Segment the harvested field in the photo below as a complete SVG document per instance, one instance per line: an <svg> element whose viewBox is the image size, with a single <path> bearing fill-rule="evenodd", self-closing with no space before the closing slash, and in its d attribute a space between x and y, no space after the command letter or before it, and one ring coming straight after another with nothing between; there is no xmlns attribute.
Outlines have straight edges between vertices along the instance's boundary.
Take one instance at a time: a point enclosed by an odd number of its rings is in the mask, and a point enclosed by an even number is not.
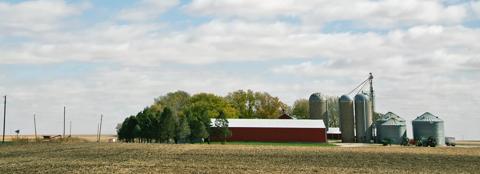
<svg viewBox="0 0 480 174"><path fill-rule="evenodd" d="M153 173L322 173L326 172L333 173L432 173L477 173L480 169L480 148L454 148L450 147L434 148L404 147L361 147L349 148L345 147L285 146L253 145L219 145L193 144L177 145L155 144L95 143L29 143L25 144L18 144L0 145L0 173Z"/></svg>
<svg viewBox="0 0 480 174"><path fill-rule="evenodd" d="M480 147L480 141L469 141L466 140L462 141L458 141L456 142L457 146L466 147Z"/></svg>

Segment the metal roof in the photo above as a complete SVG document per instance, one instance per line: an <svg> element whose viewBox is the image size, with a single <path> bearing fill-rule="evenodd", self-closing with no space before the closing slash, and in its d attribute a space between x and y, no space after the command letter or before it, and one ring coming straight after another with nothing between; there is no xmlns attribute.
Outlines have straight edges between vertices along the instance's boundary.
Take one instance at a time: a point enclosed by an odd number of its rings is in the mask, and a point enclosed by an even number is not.
<svg viewBox="0 0 480 174"><path fill-rule="evenodd" d="M343 95L339 98L339 102L353 102L352 98L350 96L346 95Z"/></svg>
<svg viewBox="0 0 480 174"><path fill-rule="evenodd" d="M228 119L229 125L229 127L233 128L234 127L239 128L237 127L252 128L325 128L325 126L323 120L298 119ZM212 125L213 127L215 120L215 119L211 119Z"/></svg>
<svg viewBox="0 0 480 174"><path fill-rule="evenodd" d="M369 101L369 97L367 95L363 94L357 94L354 98L355 101L358 102L365 102Z"/></svg>
<svg viewBox="0 0 480 174"><path fill-rule="evenodd" d="M392 112L389 112L381 116L380 117L378 120L379 121L387 121L393 118L394 119L397 121L404 122L405 122L405 119L404 119Z"/></svg>
<svg viewBox="0 0 480 174"><path fill-rule="evenodd" d="M381 122L381 126L397 126L406 125L405 121L399 120L395 118L389 118L388 120L382 123Z"/></svg>
<svg viewBox="0 0 480 174"><path fill-rule="evenodd" d="M420 121L429 122L443 122L443 120L432 114L428 112L425 112L425 113L420 116L419 116L414 120L412 121L415 122L422 122Z"/></svg>
<svg viewBox="0 0 480 174"><path fill-rule="evenodd" d="M336 127L329 127L328 132L327 130L327 134L341 134L340 128Z"/></svg>
<svg viewBox="0 0 480 174"><path fill-rule="evenodd" d="M324 96L320 93L315 93L311 94L311 95L309 99L309 101L322 101L326 100Z"/></svg>

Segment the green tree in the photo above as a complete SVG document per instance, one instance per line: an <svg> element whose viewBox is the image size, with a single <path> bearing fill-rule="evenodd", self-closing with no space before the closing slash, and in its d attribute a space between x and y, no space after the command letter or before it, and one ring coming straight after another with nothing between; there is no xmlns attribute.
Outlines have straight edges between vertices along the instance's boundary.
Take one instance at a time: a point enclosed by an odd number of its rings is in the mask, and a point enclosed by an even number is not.
<svg viewBox="0 0 480 174"><path fill-rule="evenodd" d="M222 111L226 114L227 118L238 118L239 114L239 112L226 101L223 97L214 95L215 94L204 93L200 93L191 97L187 106L186 109L194 113L195 114L202 114L207 111L208 117L209 118L213 118L217 117L220 112L221 111Z"/></svg>
<svg viewBox="0 0 480 174"><path fill-rule="evenodd" d="M122 124L122 125L118 131L118 135L120 140L122 140L126 142L133 142L137 135L139 130L137 129L139 129L137 120L135 116L129 116L131 117L127 117Z"/></svg>
<svg viewBox="0 0 480 174"><path fill-rule="evenodd" d="M231 136L231 132L229 129L229 123L224 113L222 111L216 119L215 118L215 123L214 121L216 135L214 135L223 139L222 144L224 144L226 143L226 139Z"/></svg>
<svg viewBox="0 0 480 174"><path fill-rule="evenodd" d="M292 115L293 115L300 119L308 119L309 117L309 103L308 99L299 99L294 102L293 107Z"/></svg>
<svg viewBox="0 0 480 174"><path fill-rule="evenodd" d="M117 134L119 141L126 141L127 137L127 133L126 126L127 119L129 119L129 117L127 117L123 122L118 125L117 126Z"/></svg>
<svg viewBox="0 0 480 174"><path fill-rule="evenodd" d="M280 101L278 97L274 97L269 94L265 92L255 92L255 117L258 118L276 118L280 115L283 114L281 109L289 110L289 106Z"/></svg>
<svg viewBox="0 0 480 174"><path fill-rule="evenodd" d="M339 127L339 105L338 100L339 98L335 96L328 96L327 99L327 103L328 121L329 127Z"/></svg>
<svg viewBox="0 0 480 174"><path fill-rule="evenodd" d="M190 122L191 134L191 142L194 142L198 140L199 139L205 139L209 137L209 134L206 127L205 128L205 124L199 120L195 119L194 119Z"/></svg>
<svg viewBox="0 0 480 174"><path fill-rule="evenodd" d="M165 107L161 115L160 120L160 139L162 142L166 142L168 143L171 139L175 138L176 132L175 133L176 129L177 121L169 107Z"/></svg>
<svg viewBox="0 0 480 174"><path fill-rule="evenodd" d="M227 118L238 118L239 112L228 103L223 97L217 96L213 94L204 93L200 93L191 97L188 103L183 112L188 114L188 118L191 120L196 120L200 121L205 129L210 133L211 118L216 118L220 112L224 112ZM195 133L193 127L191 130L193 135Z"/></svg>
<svg viewBox="0 0 480 174"><path fill-rule="evenodd" d="M139 127L140 127L141 131L139 134L140 141L143 142L152 142L153 139L158 139L159 123L159 116L161 113L154 110L150 107L146 107L142 112L138 113L136 117L137 117Z"/></svg>
<svg viewBox="0 0 480 174"><path fill-rule="evenodd" d="M135 138L139 138L141 134L142 131L139 125L137 125L139 124L135 125L135 127L134 127L132 132L133 136L132 136L134 141Z"/></svg>
<svg viewBox="0 0 480 174"><path fill-rule="evenodd" d="M279 97L273 97L269 94L265 92L258 92L238 90L231 93L225 97L207 93L201 93L191 96L187 93L183 91L179 91L168 93L155 99L155 103L149 107L146 108L135 116L128 117L119 127L117 131L119 139L128 142L133 142L137 137L140 142L169 142L172 138L176 141L184 139L188 136L191 138L207 138L211 133L211 118L223 117L228 118L237 118L241 116L243 118L277 118L282 112L282 110L287 110L290 114L290 107L279 100Z"/></svg>
<svg viewBox="0 0 480 174"><path fill-rule="evenodd" d="M224 98L236 109L237 109L240 115L238 116L241 118L254 118L255 100L254 92L251 90L243 91L245 90L236 90L238 91L231 92Z"/></svg>
<svg viewBox="0 0 480 174"><path fill-rule="evenodd" d="M182 112L187 105L191 96L187 92L183 91L177 91L175 92L171 92L166 94L166 95L158 97L153 100L155 101L152 107L153 109L157 111L163 111L164 107L169 107L172 111L174 115L181 116L184 114Z"/></svg>
<svg viewBox="0 0 480 174"><path fill-rule="evenodd" d="M191 135L191 130L188 122L188 118L186 116L182 116L179 120L178 124L176 128L176 143L183 143L187 142L187 138Z"/></svg>

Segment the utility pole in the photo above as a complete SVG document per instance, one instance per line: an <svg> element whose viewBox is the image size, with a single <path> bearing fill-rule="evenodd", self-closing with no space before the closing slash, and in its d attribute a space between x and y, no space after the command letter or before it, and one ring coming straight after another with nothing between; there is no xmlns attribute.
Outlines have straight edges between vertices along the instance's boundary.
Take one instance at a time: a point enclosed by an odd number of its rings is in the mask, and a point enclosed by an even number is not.
<svg viewBox="0 0 480 174"><path fill-rule="evenodd" d="M63 119L63 138L65 138L65 125L66 111L66 106L64 106Z"/></svg>
<svg viewBox="0 0 480 174"><path fill-rule="evenodd" d="M371 72L369 77L370 85L370 91L371 105L372 113L375 114L375 99L373 85L373 76Z"/></svg>
<svg viewBox="0 0 480 174"><path fill-rule="evenodd" d="M103 115L102 113L99 126L98 141L99 142L100 142L101 136L101 131L102 125Z"/></svg>
<svg viewBox="0 0 480 174"><path fill-rule="evenodd" d="M375 120L376 119L375 106L375 98L373 86L373 75L370 71L369 77L370 87L370 92L371 106L372 116ZM372 130L374 126L372 126L370 130L371 136L372 139L375 134L376 137L376 132ZM369 141L370 143L370 140Z"/></svg>
<svg viewBox="0 0 480 174"><path fill-rule="evenodd" d="M330 117L329 119L330 116L328 110L328 99L326 99L325 103L326 107L324 108L326 108L325 115L325 123L324 123L326 127L326 131L330 130L329 129L329 123L330 119L329 121Z"/></svg>
<svg viewBox="0 0 480 174"><path fill-rule="evenodd" d="M5 141L5 127L6 123L5 125L6 121L6 109L7 97L5 94L4 99L4 115L3 124L3 128L2 143L6 142Z"/></svg>
<svg viewBox="0 0 480 174"><path fill-rule="evenodd" d="M72 123L72 121L70 121L69 133L69 137L71 137Z"/></svg>
<svg viewBox="0 0 480 174"><path fill-rule="evenodd" d="M97 130L96 134L97 142L99 142L99 131L100 123L97 123Z"/></svg>
<svg viewBox="0 0 480 174"><path fill-rule="evenodd" d="M34 124L35 138L37 142L38 140L37 134L36 123L36 114L33 115L34 119Z"/></svg>

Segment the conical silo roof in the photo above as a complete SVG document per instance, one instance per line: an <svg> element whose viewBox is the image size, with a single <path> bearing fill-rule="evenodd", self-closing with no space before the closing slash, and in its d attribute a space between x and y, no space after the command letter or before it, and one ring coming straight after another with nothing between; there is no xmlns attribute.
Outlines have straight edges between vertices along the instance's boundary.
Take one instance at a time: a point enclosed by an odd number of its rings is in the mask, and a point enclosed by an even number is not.
<svg viewBox="0 0 480 174"><path fill-rule="evenodd" d="M397 118L389 118L388 120L380 124L383 126L397 126L406 125L405 121L404 120L400 120Z"/></svg>
<svg viewBox="0 0 480 174"><path fill-rule="evenodd" d="M443 122L443 120L432 114L428 112L425 113L419 116L414 120L412 121L415 122Z"/></svg>
<svg viewBox="0 0 480 174"><path fill-rule="evenodd" d="M404 119L392 112L387 112L387 113L380 116L377 120L377 122L384 122L390 120L392 118L394 118L396 121L405 122L405 119Z"/></svg>
<svg viewBox="0 0 480 174"><path fill-rule="evenodd" d="M384 117L389 118L394 118L400 121L405 121L405 119L404 119L392 112L389 112L385 114Z"/></svg>

